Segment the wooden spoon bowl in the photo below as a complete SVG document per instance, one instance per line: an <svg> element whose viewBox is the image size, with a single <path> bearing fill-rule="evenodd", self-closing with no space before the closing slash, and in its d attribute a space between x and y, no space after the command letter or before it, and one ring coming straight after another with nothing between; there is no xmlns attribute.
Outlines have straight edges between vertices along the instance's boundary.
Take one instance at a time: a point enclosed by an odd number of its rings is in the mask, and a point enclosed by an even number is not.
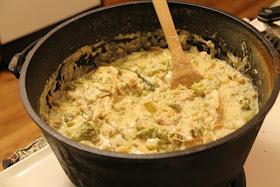
<svg viewBox="0 0 280 187"><path fill-rule="evenodd" d="M192 83L198 82L203 79L202 75L197 71L187 59L180 42L178 36L177 32L175 28L173 20L166 0L152 0L153 4L160 22L162 28L172 55L173 65L173 72L171 85L170 89L176 89L180 84L189 88L194 84Z"/></svg>

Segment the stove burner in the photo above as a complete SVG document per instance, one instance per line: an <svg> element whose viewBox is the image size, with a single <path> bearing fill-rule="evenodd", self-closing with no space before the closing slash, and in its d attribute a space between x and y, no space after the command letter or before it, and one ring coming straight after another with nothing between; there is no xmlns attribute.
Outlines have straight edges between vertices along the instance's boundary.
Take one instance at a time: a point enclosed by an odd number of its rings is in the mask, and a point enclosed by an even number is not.
<svg viewBox="0 0 280 187"><path fill-rule="evenodd" d="M227 186L228 187L246 187L246 179L244 169L243 167L242 170L239 174L233 181L232 183Z"/></svg>

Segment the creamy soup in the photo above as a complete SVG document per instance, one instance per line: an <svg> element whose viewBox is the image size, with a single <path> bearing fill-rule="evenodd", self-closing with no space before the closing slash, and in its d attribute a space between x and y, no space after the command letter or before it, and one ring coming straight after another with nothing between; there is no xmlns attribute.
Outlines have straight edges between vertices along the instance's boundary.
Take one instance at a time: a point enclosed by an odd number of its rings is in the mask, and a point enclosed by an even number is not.
<svg viewBox="0 0 280 187"><path fill-rule="evenodd" d="M248 121L258 112L257 94L249 78L245 76L222 60L217 59L205 52L198 51L196 47L191 47L186 56L196 69L203 75L204 79L195 84L189 89L181 85L177 89L169 90L172 76L172 60L170 50L158 48L147 51L136 52L116 60L109 64L104 64L80 77L67 83L55 96L51 97L52 106L48 114L44 114L44 118L49 125L60 133L69 138L83 144L105 150L137 154L158 153L182 150L199 145L209 143L227 135L244 125Z"/></svg>

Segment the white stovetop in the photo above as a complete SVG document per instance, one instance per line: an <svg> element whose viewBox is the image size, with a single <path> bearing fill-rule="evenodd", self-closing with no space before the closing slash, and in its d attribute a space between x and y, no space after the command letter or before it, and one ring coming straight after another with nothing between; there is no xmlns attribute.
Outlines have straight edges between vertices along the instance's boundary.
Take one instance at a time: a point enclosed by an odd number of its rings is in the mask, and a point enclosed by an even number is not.
<svg viewBox="0 0 280 187"><path fill-rule="evenodd" d="M279 95L276 102L271 110L266 117L250 153L244 166L247 184L247 187L280 187L280 112L280 95ZM0 173L0 187L19 187L17 186L26 187L34 186L47 187L72 187L74 186L64 173L55 156L49 146L47 146L32 155L12 166L1 172ZM262 31L263 27L257 20L254 20L252 24Z"/></svg>

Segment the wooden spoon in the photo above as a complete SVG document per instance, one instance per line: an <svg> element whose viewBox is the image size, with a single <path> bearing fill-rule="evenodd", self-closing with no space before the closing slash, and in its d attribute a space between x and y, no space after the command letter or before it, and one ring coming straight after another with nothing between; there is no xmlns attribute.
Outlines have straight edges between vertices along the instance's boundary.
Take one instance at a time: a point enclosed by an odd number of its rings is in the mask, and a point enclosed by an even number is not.
<svg viewBox="0 0 280 187"><path fill-rule="evenodd" d="M171 15L170 11L168 7L167 2L166 0L152 0L155 9L162 28L172 55L173 65L173 72L171 85L171 89L176 89L179 85L180 84L189 88L194 84L192 83L198 82L202 79L203 79L202 75L197 71L187 59L180 42Z"/></svg>

